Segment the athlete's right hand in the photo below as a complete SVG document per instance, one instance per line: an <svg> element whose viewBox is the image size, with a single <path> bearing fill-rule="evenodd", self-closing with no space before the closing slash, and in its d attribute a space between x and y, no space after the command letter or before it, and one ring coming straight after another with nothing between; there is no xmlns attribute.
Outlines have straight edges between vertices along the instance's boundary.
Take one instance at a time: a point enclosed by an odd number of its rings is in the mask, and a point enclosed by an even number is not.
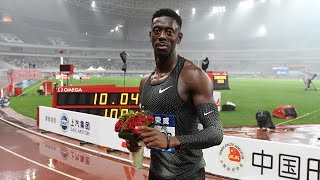
<svg viewBox="0 0 320 180"><path fill-rule="evenodd" d="M126 144L127 148L130 152L135 152L139 151L142 147L140 145L139 146L137 141L132 141L126 140Z"/></svg>

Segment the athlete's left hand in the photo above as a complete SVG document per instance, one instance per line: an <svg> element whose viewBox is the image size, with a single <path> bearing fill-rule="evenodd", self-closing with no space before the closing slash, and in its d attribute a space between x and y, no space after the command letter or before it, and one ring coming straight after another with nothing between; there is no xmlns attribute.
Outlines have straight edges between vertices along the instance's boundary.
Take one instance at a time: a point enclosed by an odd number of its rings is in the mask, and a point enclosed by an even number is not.
<svg viewBox="0 0 320 180"><path fill-rule="evenodd" d="M135 127L140 131L141 131L141 133L140 137L141 137L143 141L146 146L146 147L151 148L155 148L166 149L167 147L167 139L166 135L161 132L158 130L154 128L146 127L148 126L139 126Z"/></svg>

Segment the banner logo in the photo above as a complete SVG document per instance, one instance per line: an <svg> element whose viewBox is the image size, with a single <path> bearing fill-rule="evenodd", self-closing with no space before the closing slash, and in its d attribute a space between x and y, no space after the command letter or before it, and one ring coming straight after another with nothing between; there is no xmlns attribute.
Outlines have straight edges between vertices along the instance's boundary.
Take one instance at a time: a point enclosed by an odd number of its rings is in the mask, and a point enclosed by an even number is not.
<svg viewBox="0 0 320 180"><path fill-rule="evenodd" d="M220 164L221 164L223 168L229 172L238 172L244 165L244 160L245 160L242 149L237 145L233 143L227 143L222 146L219 153L220 160Z"/></svg>
<svg viewBox="0 0 320 180"><path fill-rule="evenodd" d="M71 87L73 88L67 87L69 88L59 87L58 90L58 92L82 92L82 88L77 88Z"/></svg>
<svg viewBox="0 0 320 180"><path fill-rule="evenodd" d="M68 118L66 114L62 114L60 118L60 125L61 129L63 132L67 132L69 127L69 123Z"/></svg>

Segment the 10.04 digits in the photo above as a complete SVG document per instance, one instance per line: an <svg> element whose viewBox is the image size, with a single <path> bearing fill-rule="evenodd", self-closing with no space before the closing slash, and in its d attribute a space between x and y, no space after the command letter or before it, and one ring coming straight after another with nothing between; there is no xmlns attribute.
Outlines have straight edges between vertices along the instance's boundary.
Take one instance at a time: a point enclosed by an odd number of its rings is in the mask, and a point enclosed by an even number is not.
<svg viewBox="0 0 320 180"><path fill-rule="evenodd" d="M138 105L139 101L139 93L123 93L118 92L120 93L96 93L94 94L94 98L93 105Z"/></svg>

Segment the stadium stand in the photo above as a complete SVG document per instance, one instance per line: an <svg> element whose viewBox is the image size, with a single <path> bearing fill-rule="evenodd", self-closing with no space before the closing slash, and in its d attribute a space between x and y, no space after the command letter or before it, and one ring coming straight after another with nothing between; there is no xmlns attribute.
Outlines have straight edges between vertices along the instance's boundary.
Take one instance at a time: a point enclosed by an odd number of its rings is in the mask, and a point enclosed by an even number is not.
<svg viewBox="0 0 320 180"><path fill-rule="evenodd" d="M24 4L20 7L26 15L18 14L12 23L0 23L0 58L15 68L28 69L30 64L36 64L36 68L46 71L57 71L60 60L59 48L65 49L64 58L65 62L75 64L75 71L83 71L92 66L96 68L100 66L108 71L116 71L121 73L122 62L118 54L125 49L129 54L128 71L140 71L149 72L153 70L153 55L148 35L150 19L146 19L142 16L129 18L114 14L105 14L101 12L94 12L84 8L80 8L70 1L64 3L65 12L57 13L47 7L40 9L34 9L30 4ZM238 28L236 34L231 32L232 12L226 14L227 18L225 24L220 24L218 29L211 21L200 16L195 19L190 19L182 9L185 20L184 29L186 37L178 48L181 55L191 59L196 65L207 56L211 62L208 70L228 71L230 77L249 76L259 76L263 74L267 76L273 76L272 67L276 64L282 64L286 66L291 66L293 78L299 76L299 71L305 71L320 72L318 60L320 56L320 46L316 42L317 38L309 34L292 38L292 34L297 34L299 30L291 29L292 33L269 33L268 37L260 38L246 35L242 36L251 26ZM215 27L217 35L213 41L207 38L206 28L192 28L193 26L204 27L203 25ZM4 11L9 8L12 2L8 1L3 7ZM50 2L51 7L61 7L55 2ZM291 27L289 22L282 27L287 30ZM292 64L300 64L300 67L292 68ZM43 14L43 18L39 16L33 14ZM227 5L234 7L231 2ZM308 22L302 22L307 26ZM114 32L117 26L118 31ZM140 14L136 11L135 15Z"/></svg>

